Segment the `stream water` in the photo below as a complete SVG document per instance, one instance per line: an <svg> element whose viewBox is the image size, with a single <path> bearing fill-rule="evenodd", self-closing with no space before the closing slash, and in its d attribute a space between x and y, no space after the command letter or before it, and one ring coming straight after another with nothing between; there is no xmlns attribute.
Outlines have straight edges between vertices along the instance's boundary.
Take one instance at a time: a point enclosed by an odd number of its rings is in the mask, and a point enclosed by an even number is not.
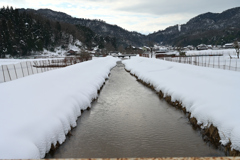
<svg viewBox="0 0 240 160"><path fill-rule="evenodd" d="M119 61L117 66L112 69L110 77L103 88L97 100L92 105L91 110L85 111L77 121L78 125L75 129L72 130L72 136L68 137L64 143L52 154L48 154L45 158L109 158L152 157L189 157L224 156L224 152L221 151L208 144L203 141L199 131L193 130L186 116L182 111L176 109L160 99L155 92L136 81L136 78L132 76L124 70L124 66Z"/></svg>

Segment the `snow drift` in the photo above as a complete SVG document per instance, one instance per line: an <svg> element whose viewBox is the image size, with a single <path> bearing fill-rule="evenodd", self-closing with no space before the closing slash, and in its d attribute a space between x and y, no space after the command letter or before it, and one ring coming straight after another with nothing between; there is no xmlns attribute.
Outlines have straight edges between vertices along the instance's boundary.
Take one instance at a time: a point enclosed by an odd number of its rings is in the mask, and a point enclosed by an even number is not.
<svg viewBox="0 0 240 160"><path fill-rule="evenodd" d="M91 106L91 101L98 96L97 92L103 84L108 76L111 68L115 66L118 59L110 57L107 57L85 62L64 68L30 76L13 81L0 84L0 130L0 159L10 158L27 159L36 159L43 158L50 149L52 144L56 145L56 142L63 143L66 137L65 136L71 128L76 126L77 117L81 115L81 111Z"/></svg>
<svg viewBox="0 0 240 160"><path fill-rule="evenodd" d="M186 108L187 111L191 113L191 117L195 117L197 119L197 123L203 127L201 128L209 127L211 124L217 127L221 140L219 141L224 145L230 142L233 149L240 151L240 115L239 117L240 109L239 103L240 87L240 72L222 70L218 69L201 67L186 64L182 64L153 59L136 57L123 61L125 68L135 75L141 80L152 85L158 92L162 91L165 97L170 95L173 101L178 101L182 102L182 106Z"/></svg>

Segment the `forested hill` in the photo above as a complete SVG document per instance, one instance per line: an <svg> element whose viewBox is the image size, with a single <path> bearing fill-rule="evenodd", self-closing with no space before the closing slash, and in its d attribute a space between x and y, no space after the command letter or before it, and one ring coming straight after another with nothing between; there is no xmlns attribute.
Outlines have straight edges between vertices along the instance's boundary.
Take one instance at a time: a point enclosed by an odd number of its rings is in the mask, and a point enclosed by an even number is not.
<svg viewBox="0 0 240 160"><path fill-rule="evenodd" d="M236 7L222 12L223 13L213 13L209 12L207 13L201 14L189 20L186 24L171 26L164 30L160 30L146 36L136 32L130 32L116 25L111 25L101 20L94 20L79 18L75 18L71 16L61 12L57 12L49 9L45 9L33 10L30 9L24 10L29 12L31 11L35 13L56 21L68 23L76 25L76 24L87 27L96 33L103 36L107 36L116 37L117 41L117 44L126 46L131 45L140 46L148 44L158 43L172 45L197 45L202 43L216 45L222 45L233 41L240 38L240 7Z"/></svg>
<svg viewBox="0 0 240 160"><path fill-rule="evenodd" d="M44 47L45 48L53 51L55 47L60 46L63 48L74 42L78 40L84 44L78 47L91 49L93 47L97 46L101 49L115 50L117 47L116 37L102 36L97 34L87 27L79 25L77 25L50 20L49 19L38 14L35 14L32 12L19 11L18 9L14 9L11 7L4 8L4 7L0 9L0 58L4 58L6 54L16 57L29 55L38 51L42 51Z"/></svg>
<svg viewBox="0 0 240 160"><path fill-rule="evenodd" d="M129 45L140 46L157 43L171 45L175 46L178 45L184 46L189 45L198 45L202 43L216 45L222 45L236 40L240 41L240 7L233 8L220 13L205 13L197 16L191 19L185 24L172 26L146 36L136 32L130 32L116 25L111 25L101 20L94 20L79 18L74 18L64 13L53 11L49 9L42 9L38 10L28 9L14 9L11 7L3 8L0 9L0 58L5 57L6 53L16 57L19 56L29 55L38 51L42 51L45 48L53 51L55 47L60 47L64 48L70 44L78 40L83 43L79 48L90 49L97 46L102 51L106 52L116 50L124 50L125 47Z"/></svg>
<svg viewBox="0 0 240 160"><path fill-rule="evenodd" d="M161 42L164 44L178 45L179 44L183 45L188 45L190 44L195 46L202 43L207 44L218 45L222 45L226 43L232 42L235 40L240 40L240 7L236 7L225 11L221 13L212 13L210 12L199 15L191 19L185 24L179 26L177 25L169 27L167 29L156 32L147 36L153 41Z"/></svg>
<svg viewBox="0 0 240 160"><path fill-rule="evenodd" d="M131 32L124 29L123 28L116 25L112 25L105 22L101 20L96 20L98 19L93 20L81 18L75 18L68 15L66 13L58 12L48 9L41 9L37 10L29 9L21 9L21 11L33 12L37 14L41 15L49 19L61 22L63 22L71 24L84 26L89 28L99 35L106 36L114 37L118 40L118 44L121 45L126 46L132 44L130 45L140 46L144 45L147 39L148 38L144 35L137 32Z"/></svg>

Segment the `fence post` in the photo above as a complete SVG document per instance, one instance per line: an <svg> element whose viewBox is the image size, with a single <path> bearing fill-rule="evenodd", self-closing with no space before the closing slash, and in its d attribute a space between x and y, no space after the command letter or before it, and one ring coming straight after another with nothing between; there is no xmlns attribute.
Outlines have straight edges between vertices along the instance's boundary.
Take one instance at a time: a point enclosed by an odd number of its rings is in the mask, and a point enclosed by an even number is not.
<svg viewBox="0 0 240 160"><path fill-rule="evenodd" d="M224 70L225 70L226 64L226 60L225 58Z"/></svg>
<svg viewBox="0 0 240 160"><path fill-rule="evenodd" d="M35 67L37 71L37 75L39 72L38 71L38 67L37 66L38 62L37 61L33 63L37 64L36 65L36 67Z"/></svg>
<svg viewBox="0 0 240 160"><path fill-rule="evenodd" d="M28 73L28 77L29 75L29 71L27 62L26 60L26 65Z"/></svg>
<svg viewBox="0 0 240 160"><path fill-rule="evenodd" d="M24 75L23 68L21 62L20 63L22 71L23 77L26 77Z"/></svg>
<svg viewBox="0 0 240 160"><path fill-rule="evenodd" d="M237 71L237 58L236 61L236 67L235 71Z"/></svg>
<svg viewBox="0 0 240 160"><path fill-rule="evenodd" d="M15 64L13 64L16 76L16 79L18 79L18 78L16 70Z"/></svg>
<svg viewBox="0 0 240 160"><path fill-rule="evenodd" d="M207 55L205 55L205 67L207 67Z"/></svg>
<svg viewBox="0 0 240 160"><path fill-rule="evenodd" d="M12 80L11 77L9 70L7 65L6 65L8 73L10 80L11 81Z"/></svg>
<svg viewBox="0 0 240 160"><path fill-rule="evenodd" d="M43 73L43 66L41 63L43 61L39 61L41 68L41 72ZM42 65L42 66L41 66L41 65Z"/></svg>
<svg viewBox="0 0 240 160"><path fill-rule="evenodd" d="M32 70L32 74L34 74L32 64L32 62L29 62Z"/></svg>
<svg viewBox="0 0 240 160"><path fill-rule="evenodd" d="M213 56L213 68L214 68L215 56Z"/></svg>
<svg viewBox="0 0 240 160"><path fill-rule="evenodd" d="M44 61L46 62L44 62L46 66L46 71L48 71L48 67L47 60Z"/></svg>
<svg viewBox="0 0 240 160"><path fill-rule="evenodd" d="M229 69L230 71L231 61L231 57L230 60Z"/></svg>
<svg viewBox="0 0 240 160"><path fill-rule="evenodd" d="M2 67L3 74L4 80L5 83L6 81L4 71L3 64Z"/></svg>
<svg viewBox="0 0 240 160"><path fill-rule="evenodd" d="M208 66L209 68L210 60L210 55L209 58Z"/></svg>
<svg viewBox="0 0 240 160"><path fill-rule="evenodd" d="M40 61L42 62L43 71L46 72L44 60Z"/></svg>
<svg viewBox="0 0 240 160"><path fill-rule="evenodd" d="M50 60L48 60L49 64L50 71L51 69L52 71Z"/></svg>
<svg viewBox="0 0 240 160"><path fill-rule="evenodd" d="M44 72L46 72L45 63L43 59L42 64L43 64L43 68Z"/></svg>

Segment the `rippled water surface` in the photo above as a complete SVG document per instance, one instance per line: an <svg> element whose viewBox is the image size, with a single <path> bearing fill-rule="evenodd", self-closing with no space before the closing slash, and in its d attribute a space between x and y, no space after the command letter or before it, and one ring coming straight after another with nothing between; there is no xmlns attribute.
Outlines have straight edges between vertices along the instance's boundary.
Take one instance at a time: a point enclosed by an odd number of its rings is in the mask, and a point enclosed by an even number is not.
<svg viewBox="0 0 240 160"><path fill-rule="evenodd" d="M182 112L167 104L164 100L160 100L155 92L136 81L136 79L124 70L124 66L119 62L117 66L111 71L111 76L103 88L97 101L93 103L91 110L85 111L77 121L78 125L75 129L72 130L72 136L67 139L56 151L53 155L48 154L46 158L108 158L131 157L169 157L224 156L224 153L210 146L203 141L198 131L193 130L186 117Z"/></svg>

